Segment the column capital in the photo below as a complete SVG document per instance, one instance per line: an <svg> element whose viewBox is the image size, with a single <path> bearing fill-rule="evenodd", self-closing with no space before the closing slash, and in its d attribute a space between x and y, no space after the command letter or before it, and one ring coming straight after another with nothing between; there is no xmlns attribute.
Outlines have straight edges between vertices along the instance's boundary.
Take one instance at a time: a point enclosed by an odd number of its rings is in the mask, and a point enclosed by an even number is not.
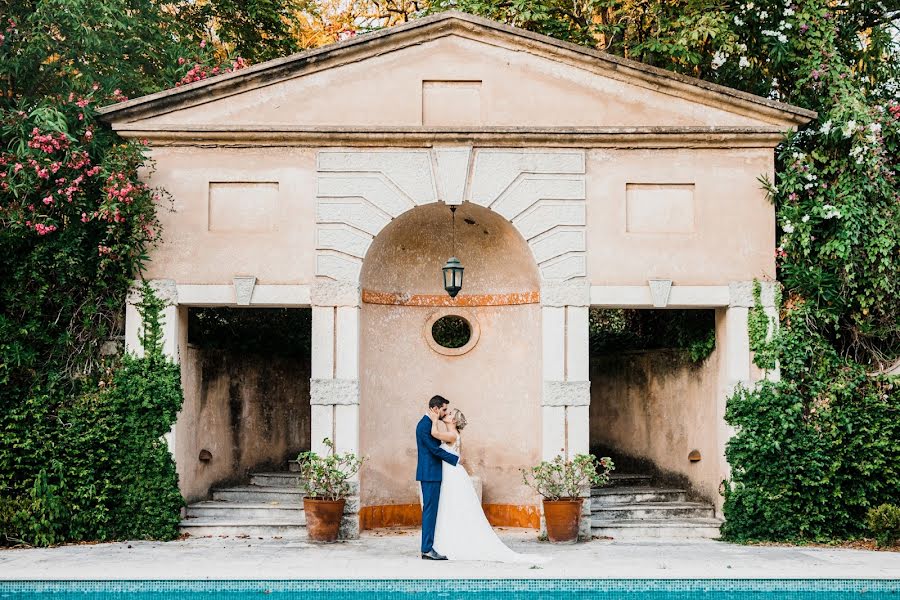
<svg viewBox="0 0 900 600"><path fill-rule="evenodd" d="M575 306L590 306L590 283L584 280L560 282L548 281L544 280L541 285L541 300L542 306L556 307Z"/></svg>
<svg viewBox="0 0 900 600"><path fill-rule="evenodd" d="M358 379L310 379L310 405L359 405L359 383Z"/></svg>
<svg viewBox="0 0 900 600"><path fill-rule="evenodd" d="M750 308L754 306L753 289L754 285L753 281L729 282L729 307L739 307ZM760 281L761 291L760 296L763 307L773 307L775 302L775 293L776 287L780 284L776 281Z"/></svg>
<svg viewBox="0 0 900 600"><path fill-rule="evenodd" d="M544 381L544 385L542 402L542 406L590 406L590 381Z"/></svg>
<svg viewBox="0 0 900 600"><path fill-rule="evenodd" d="M311 306L342 306L359 307L361 304L361 288L358 282L351 281L317 280L312 284L310 294Z"/></svg>

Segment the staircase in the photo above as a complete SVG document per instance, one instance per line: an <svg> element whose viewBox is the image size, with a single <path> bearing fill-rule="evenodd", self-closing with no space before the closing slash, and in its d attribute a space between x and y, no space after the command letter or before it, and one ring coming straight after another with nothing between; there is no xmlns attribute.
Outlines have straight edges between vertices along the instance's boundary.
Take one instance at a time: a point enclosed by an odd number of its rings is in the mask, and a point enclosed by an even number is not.
<svg viewBox="0 0 900 600"><path fill-rule="evenodd" d="M653 485L650 475L613 473L608 486L592 490L591 504L592 520L592 535L617 539L668 538L719 538L719 529L723 521L715 517L713 505L688 500L686 490Z"/></svg>
<svg viewBox="0 0 900 600"><path fill-rule="evenodd" d="M186 515L179 525L181 533L196 537L212 536L271 537L298 539L306 537L303 497L299 474L294 472L263 472L251 474L250 485L216 488L211 489L212 499L191 504L186 509Z"/></svg>

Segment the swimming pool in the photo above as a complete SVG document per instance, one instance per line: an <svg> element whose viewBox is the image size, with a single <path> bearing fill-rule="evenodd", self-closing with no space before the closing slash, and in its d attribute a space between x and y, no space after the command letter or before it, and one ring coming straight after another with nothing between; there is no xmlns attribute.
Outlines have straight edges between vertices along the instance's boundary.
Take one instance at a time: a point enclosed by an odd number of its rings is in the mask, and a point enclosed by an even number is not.
<svg viewBox="0 0 900 600"><path fill-rule="evenodd" d="M673 580L546 580L289 580L275 581L0 581L0 599L17 600L123 600L127 598L146 600L243 600L268 598L282 600L421 600L424 595L435 598L477 600L579 600L583 599L674 600L833 600L849 598L864 600L900 600L900 580Z"/></svg>

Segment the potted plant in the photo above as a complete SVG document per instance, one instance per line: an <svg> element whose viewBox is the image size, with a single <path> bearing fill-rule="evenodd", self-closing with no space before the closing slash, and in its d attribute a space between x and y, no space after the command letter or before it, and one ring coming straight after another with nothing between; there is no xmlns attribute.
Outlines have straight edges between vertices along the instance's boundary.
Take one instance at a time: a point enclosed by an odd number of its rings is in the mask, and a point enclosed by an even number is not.
<svg viewBox="0 0 900 600"><path fill-rule="evenodd" d="M312 451L301 453L298 457L302 485L305 489L304 504L307 531L310 541L333 542L337 540L347 496L351 495L351 480L359 471L365 459L352 453L337 454L332 441L327 438L322 441L329 450L329 454L323 457Z"/></svg>
<svg viewBox="0 0 900 600"><path fill-rule="evenodd" d="M525 483L543 497L543 507L548 539L553 543L574 543L578 540L579 525L583 503L582 490L591 486L602 486L609 482L609 473L615 468L610 457L597 458L593 455L578 454L569 462L559 455L551 461L544 461L530 469L521 469Z"/></svg>

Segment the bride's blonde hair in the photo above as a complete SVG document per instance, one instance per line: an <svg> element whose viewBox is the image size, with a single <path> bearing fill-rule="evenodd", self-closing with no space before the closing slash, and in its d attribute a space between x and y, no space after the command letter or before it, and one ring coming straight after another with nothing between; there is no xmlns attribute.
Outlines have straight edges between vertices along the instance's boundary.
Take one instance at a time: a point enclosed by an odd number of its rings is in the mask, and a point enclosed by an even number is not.
<svg viewBox="0 0 900 600"><path fill-rule="evenodd" d="M453 421L456 427L457 431L461 431L467 426L467 421L465 415L458 409L453 409Z"/></svg>

